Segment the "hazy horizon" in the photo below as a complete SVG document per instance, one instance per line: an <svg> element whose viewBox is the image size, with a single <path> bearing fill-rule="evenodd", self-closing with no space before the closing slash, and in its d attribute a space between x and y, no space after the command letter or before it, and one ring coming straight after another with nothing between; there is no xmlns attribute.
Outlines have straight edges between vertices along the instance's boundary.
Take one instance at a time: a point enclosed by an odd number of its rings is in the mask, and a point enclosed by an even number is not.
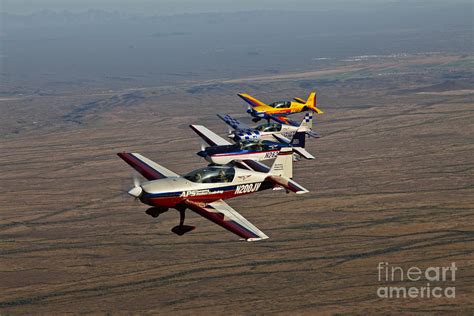
<svg viewBox="0 0 474 316"><path fill-rule="evenodd" d="M317 1L307 0L297 0L290 2L282 0L244 0L236 2L229 0L205 0L197 2L190 0L138 0L134 1L126 0L37 0L3 0L0 6L1 11L13 14L30 14L34 12L45 10L63 11L63 10L75 12L93 10L115 11L134 14L163 15L190 13L200 13L213 12L218 13L263 10L301 11L328 10L362 10L368 8L394 6L431 7L447 7L459 4L468 4L472 5L472 1L456 0L447 3L441 0L417 0L413 1L405 0L401 1L387 0L358 0L354 1L342 0L321 0Z"/></svg>
<svg viewBox="0 0 474 316"><path fill-rule="evenodd" d="M263 8L268 1L259 1L255 4L245 6L246 1L233 5L228 1L214 8L215 0L204 1L203 5L184 7L185 0L174 6L168 1L138 1L145 6L134 5L141 10L153 5L144 15L126 5L118 8L116 1L101 0L95 5L92 11L43 11L30 15L2 14L0 36L0 82L16 86L18 82L36 88L39 84L50 83L52 88L69 83L82 84L95 80L101 85L104 81L136 84L169 84L186 80L211 79L314 69L320 66L324 59L341 59L353 56L366 55L414 54L427 52L472 53L472 5L461 1L450 3L418 1L413 2L379 0L375 1L337 2L320 1L307 6L294 4L290 7L282 1L275 2L271 9ZM59 1L6 0L2 9L22 10L42 8L48 10L53 8L60 9ZM79 6L78 1L70 1L62 5L62 9L69 10ZM201 10L202 13L185 14L185 10ZM85 9L92 2L86 1L80 5ZM223 11L214 13L205 12L212 8ZM175 15L161 16L156 12L166 13ZM242 8L245 12L228 12ZM302 5L309 0L297 0ZM130 0L118 2L130 5Z"/></svg>

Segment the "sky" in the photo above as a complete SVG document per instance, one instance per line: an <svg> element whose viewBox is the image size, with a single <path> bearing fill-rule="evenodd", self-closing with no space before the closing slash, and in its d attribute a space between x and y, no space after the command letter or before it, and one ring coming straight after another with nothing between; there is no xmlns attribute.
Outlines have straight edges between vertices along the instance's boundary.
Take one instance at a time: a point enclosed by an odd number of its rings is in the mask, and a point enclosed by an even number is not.
<svg viewBox="0 0 474 316"><path fill-rule="evenodd" d="M218 12L248 11L269 9L274 10L323 10L346 9L356 9L364 7L392 5L398 3L404 3L410 5L421 5L425 6L438 5L442 5L444 1L440 0L241 0L237 1L233 0L0 0L1 10L5 12L20 14L29 14L36 11L45 10L55 10L84 11L92 9L97 10L106 10L155 15L164 15L185 13ZM454 2L465 3L470 1L465 0L449 0L451 6Z"/></svg>
<svg viewBox="0 0 474 316"><path fill-rule="evenodd" d="M34 87L40 82L55 88L59 84L93 82L114 82L120 84L151 84L177 82L183 78L202 79L243 76L255 74L305 70L320 63L319 58L340 59L363 55L415 54L429 52L472 53L472 3L465 0L227 0L0 0L1 10L12 14L0 14L0 75L14 82L25 82ZM104 14L89 10L101 10L126 14ZM55 10L55 14L46 13L28 15L43 10ZM139 14L160 16L156 18L143 17ZM223 14L184 14L215 12ZM74 14L60 14L64 10ZM131 19L127 14L137 15Z"/></svg>

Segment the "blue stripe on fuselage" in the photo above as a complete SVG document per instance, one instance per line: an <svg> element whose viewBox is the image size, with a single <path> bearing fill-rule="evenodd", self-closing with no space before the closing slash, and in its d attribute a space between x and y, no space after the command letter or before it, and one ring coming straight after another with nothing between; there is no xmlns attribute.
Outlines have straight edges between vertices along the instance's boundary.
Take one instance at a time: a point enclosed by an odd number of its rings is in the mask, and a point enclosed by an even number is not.
<svg viewBox="0 0 474 316"><path fill-rule="evenodd" d="M217 155L215 156L224 155L238 155L250 153L255 153L260 152L262 151L242 150L237 150L239 151L235 151L225 152L217 153L210 155L212 156Z"/></svg>
<svg viewBox="0 0 474 316"><path fill-rule="evenodd" d="M235 190L237 185L233 185L229 186L212 188L195 189L191 189L183 191L171 192L156 193L152 193L144 192L143 197L149 198L168 197L173 197L180 196L183 192L190 191L194 191L209 190L209 192L222 191L230 191Z"/></svg>

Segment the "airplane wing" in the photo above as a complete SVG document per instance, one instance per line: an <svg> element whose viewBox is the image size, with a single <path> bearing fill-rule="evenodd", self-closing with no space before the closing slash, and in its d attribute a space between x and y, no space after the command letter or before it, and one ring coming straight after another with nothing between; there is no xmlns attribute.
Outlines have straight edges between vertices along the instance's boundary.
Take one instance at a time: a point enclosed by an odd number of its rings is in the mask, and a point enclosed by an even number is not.
<svg viewBox="0 0 474 316"><path fill-rule="evenodd" d="M190 125L190 128L194 130L199 136L211 146L229 145L233 145L231 143L220 136L211 131L207 128L201 125Z"/></svg>
<svg viewBox="0 0 474 316"><path fill-rule="evenodd" d="M273 108L264 103L257 99L245 93L240 93L237 95L241 98L246 102L253 107L257 107L268 108L273 109Z"/></svg>
<svg viewBox="0 0 474 316"><path fill-rule="evenodd" d="M301 156L307 159L315 159L315 157L304 148L295 146L293 147L292 147L294 151L300 155Z"/></svg>
<svg viewBox="0 0 474 316"><path fill-rule="evenodd" d="M240 160L234 161L239 167L250 170L259 172L268 173L270 170L270 168L266 165L260 162L253 160L245 159L247 160Z"/></svg>
<svg viewBox="0 0 474 316"><path fill-rule="evenodd" d="M227 114L223 115L221 114L217 114L217 116L221 119L227 124L233 128L237 130L249 130L251 129L247 124L243 123Z"/></svg>
<svg viewBox="0 0 474 316"><path fill-rule="evenodd" d="M228 230L248 241L254 241L269 238L265 234L222 200L218 200L208 204L200 203L187 200L185 202L188 208L189 208L195 212Z"/></svg>
<svg viewBox="0 0 474 316"><path fill-rule="evenodd" d="M275 139L281 143L291 144L291 140L286 137L282 136L284 135L278 134L272 134L272 135Z"/></svg>
<svg viewBox="0 0 474 316"><path fill-rule="evenodd" d="M148 180L154 180L163 178L174 177L179 177L181 176L169 170L147 158L137 153L128 153L124 152L122 153L118 153L117 155L133 168L136 170Z"/></svg>
<svg viewBox="0 0 474 316"><path fill-rule="evenodd" d="M295 126L300 126L300 123L296 122L297 121L292 120L285 116L268 115L268 118L273 120L278 123L283 124L285 124Z"/></svg>
<svg viewBox="0 0 474 316"><path fill-rule="evenodd" d="M288 118L284 116L280 116L268 115L268 119L269 118L273 120L278 123L283 124L287 124Z"/></svg>

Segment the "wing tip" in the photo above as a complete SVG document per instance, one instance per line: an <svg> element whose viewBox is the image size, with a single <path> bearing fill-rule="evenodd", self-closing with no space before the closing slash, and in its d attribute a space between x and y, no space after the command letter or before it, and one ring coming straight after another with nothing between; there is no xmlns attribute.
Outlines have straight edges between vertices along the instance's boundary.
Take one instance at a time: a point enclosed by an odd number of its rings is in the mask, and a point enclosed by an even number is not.
<svg viewBox="0 0 474 316"><path fill-rule="evenodd" d="M117 156L124 160L125 160L125 156L126 158L129 154L130 155L132 154L129 152L124 151L122 152L117 153Z"/></svg>
<svg viewBox="0 0 474 316"><path fill-rule="evenodd" d="M266 235L262 235L264 236L258 237L244 239L240 239L248 242L253 242L267 239L270 238Z"/></svg>
<svg viewBox="0 0 474 316"><path fill-rule="evenodd" d="M294 192L297 194L305 194L310 192L306 189L298 191Z"/></svg>

